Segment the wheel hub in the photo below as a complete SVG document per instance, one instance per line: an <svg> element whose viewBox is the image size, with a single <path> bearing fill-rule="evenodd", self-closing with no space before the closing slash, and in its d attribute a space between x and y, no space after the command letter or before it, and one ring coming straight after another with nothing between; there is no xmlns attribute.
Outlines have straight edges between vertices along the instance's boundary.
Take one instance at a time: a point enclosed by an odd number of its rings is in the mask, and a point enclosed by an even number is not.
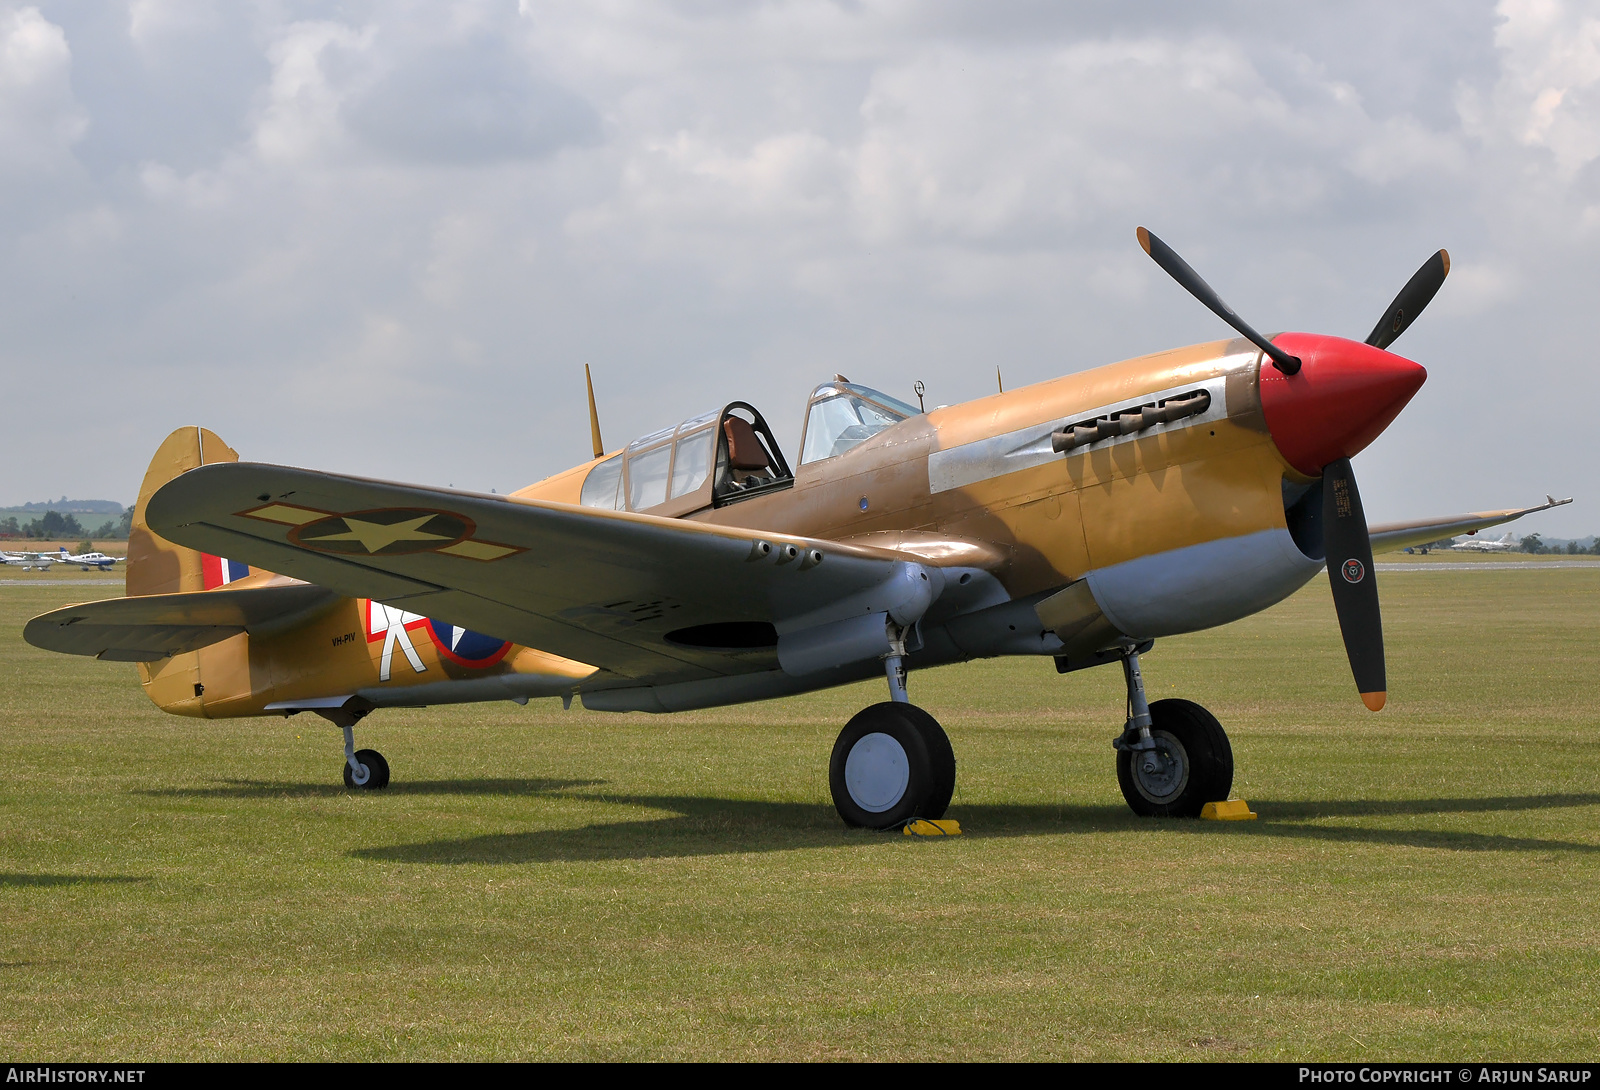
<svg viewBox="0 0 1600 1090"><path fill-rule="evenodd" d="M1189 777L1189 764L1184 747L1173 735L1163 729L1150 732L1155 747L1133 755L1133 780L1141 795L1153 803L1162 804L1180 795L1187 785Z"/></svg>
<svg viewBox="0 0 1600 1090"><path fill-rule="evenodd" d="M887 733L875 732L862 736L851 749L845 763L844 777L847 790L855 803L868 813L881 813L895 807L904 795L910 780L910 761L901 743Z"/></svg>

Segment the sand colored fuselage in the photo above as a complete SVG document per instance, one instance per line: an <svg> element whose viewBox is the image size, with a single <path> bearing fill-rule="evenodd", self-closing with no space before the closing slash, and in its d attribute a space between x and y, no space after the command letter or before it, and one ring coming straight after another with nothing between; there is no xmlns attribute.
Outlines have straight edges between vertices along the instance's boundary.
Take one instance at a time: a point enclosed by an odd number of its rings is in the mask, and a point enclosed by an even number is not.
<svg viewBox="0 0 1600 1090"><path fill-rule="evenodd" d="M1198 345L1134 359L910 417L838 456L798 465L791 487L716 506L665 505L673 517L892 550L932 564L986 572L1001 592L978 604L980 620L946 624L948 639L930 631L919 665L989 654L1063 654L1072 643L1038 622L1037 603L1083 580L1083 628L1103 643L1109 634L1143 639L1224 623L1277 602L1320 570L1321 556L1294 543L1285 500L1315 481L1289 465L1274 442L1261 407L1261 353L1242 339ZM585 690L598 677L592 667L539 650L506 644L364 600L341 599L279 631L247 634L140 667L150 699L171 712L212 717L275 713L362 696L376 706L556 695ZM1051 435L1066 422L1092 420L1201 390L1208 396L1205 412L1059 454ZM137 520L129 567L129 594L202 589L201 558L157 539ZM207 461L237 459L216 437L196 428L198 438L158 454L140 501L178 473ZM596 459L518 491L512 498L576 504ZM266 585L283 578L251 569L231 585Z"/></svg>

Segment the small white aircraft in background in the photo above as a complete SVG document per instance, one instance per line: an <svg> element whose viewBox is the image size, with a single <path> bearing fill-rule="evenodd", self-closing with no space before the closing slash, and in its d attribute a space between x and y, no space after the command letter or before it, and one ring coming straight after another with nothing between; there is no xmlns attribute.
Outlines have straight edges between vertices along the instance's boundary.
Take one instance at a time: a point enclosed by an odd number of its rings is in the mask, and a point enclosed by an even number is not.
<svg viewBox="0 0 1600 1090"><path fill-rule="evenodd" d="M1518 543L1514 535L1508 532L1500 540L1486 540L1470 539L1450 545L1451 551L1503 552L1512 551L1518 547Z"/></svg>
<svg viewBox="0 0 1600 1090"><path fill-rule="evenodd" d="M0 562L8 565L19 566L26 570L38 569L47 571L56 558L53 554L30 552L16 553L0 552Z"/></svg>
<svg viewBox="0 0 1600 1090"><path fill-rule="evenodd" d="M56 562L64 564L79 564L84 571L94 567L103 571L109 570L123 558L111 556L98 551L92 551L81 554L72 554L62 545L56 558Z"/></svg>

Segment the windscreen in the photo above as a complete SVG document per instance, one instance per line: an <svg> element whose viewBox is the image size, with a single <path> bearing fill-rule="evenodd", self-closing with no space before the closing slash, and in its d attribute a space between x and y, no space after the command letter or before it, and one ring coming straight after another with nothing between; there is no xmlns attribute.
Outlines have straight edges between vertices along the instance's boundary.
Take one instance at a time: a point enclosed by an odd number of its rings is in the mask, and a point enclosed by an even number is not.
<svg viewBox="0 0 1600 1090"><path fill-rule="evenodd" d="M580 493L580 504L587 506L617 510L622 506L620 502L620 487L622 464L622 455L616 455L595 466L586 477Z"/></svg>
<svg viewBox="0 0 1600 1090"><path fill-rule="evenodd" d="M802 464L837 456L900 421L920 413L917 409L877 391L853 384L836 382L820 385L813 394L809 407L801 460Z"/></svg>

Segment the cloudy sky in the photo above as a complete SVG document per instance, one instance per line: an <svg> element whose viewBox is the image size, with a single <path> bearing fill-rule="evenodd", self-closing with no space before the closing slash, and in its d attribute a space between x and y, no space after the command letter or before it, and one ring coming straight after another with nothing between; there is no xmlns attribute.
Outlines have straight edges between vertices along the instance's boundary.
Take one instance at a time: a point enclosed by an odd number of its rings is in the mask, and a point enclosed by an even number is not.
<svg viewBox="0 0 1600 1090"><path fill-rule="evenodd" d="M758 404L792 447L807 389L837 372L904 397L922 379L934 404L990 393L997 364L1010 387L1226 332L1142 255L1133 228L1146 224L1182 252L1254 325L1364 337L1391 297L1432 250L1449 247L1454 271L1438 299L1395 349L1427 365L1431 378L1397 423L1356 462L1373 520L1533 502L1550 491L1579 501L1527 526L1564 537L1599 531L1595 350L1600 330L1600 4L1537 0L1291 5L1271 3L641 2L320 3L157 0L20 4L0 0L0 379L5 435L0 505L63 495L132 500L152 448L174 426L205 423L248 458L504 492L588 457L582 364L592 365L609 445L738 397Z"/></svg>

